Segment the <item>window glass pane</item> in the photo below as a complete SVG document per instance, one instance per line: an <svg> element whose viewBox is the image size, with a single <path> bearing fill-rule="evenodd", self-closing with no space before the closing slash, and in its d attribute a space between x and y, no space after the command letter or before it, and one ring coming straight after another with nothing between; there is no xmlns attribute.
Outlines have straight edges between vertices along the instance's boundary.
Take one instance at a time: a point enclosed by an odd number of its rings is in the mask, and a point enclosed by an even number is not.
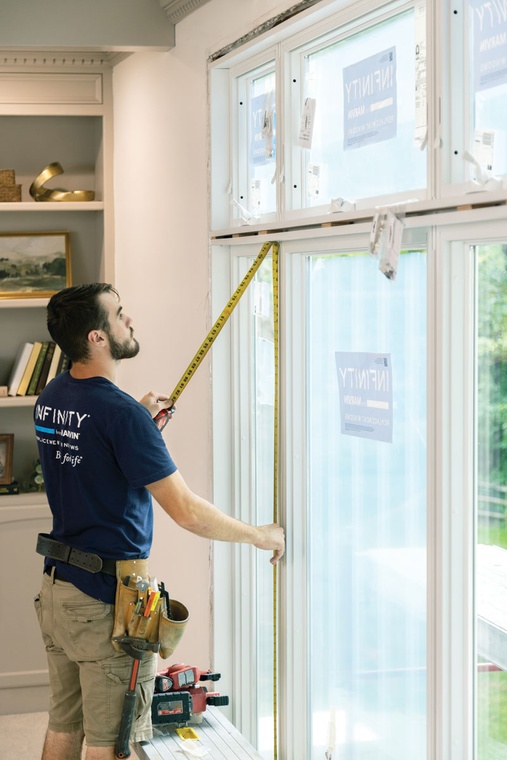
<svg viewBox="0 0 507 760"><path fill-rule="evenodd" d="M426 760L426 258L423 251L402 251L396 283L386 279L368 254L312 256L308 258L308 344L308 482L310 589L310 649L309 653L311 758L317 760L331 747L332 756L345 760L406 760L409 747L411 760Z"/></svg>
<svg viewBox="0 0 507 760"><path fill-rule="evenodd" d="M507 303L505 296L507 285L507 244L482 244L475 247L478 267L477 374L477 516L476 577L476 674L477 760L507 757L507 727L505 719L507 711L507 470Z"/></svg>
<svg viewBox="0 0 507 760"><path fill-rule="evenodd" d="M240 98L240 108L247 106L248 117L245 125L246 133L240 134L240 147L239 156L233 159L241 161L243 155L247 162L247 173L240 171L239 204L246 208L247 213L243 213L243 221L249 221L251 216L256 217L276 212L276 203L277 191L275 178L276 160L276 131L275 74L273 70L260 76L250 75L244 78L246 89L246 102Z"/></svg>
<svg viewBox="0 0 507 760"><path fill-rule="evenodd" d="M484 171L498 175L507 173L507 10L505 2L484 2L484 0L473 0L469 3L468 12L470 31L470 80L473 126L470 138L470 150ZM472 168L472 176L477 178L477 168Z"/></svg>
<svg viewBox="0 0 507 760"><path fill-rule="evenodd" d="M426 156L415 140L416 119L415 102L415 45L414 14L411 10L350 37L304 55L304 99L315 99L315 120L310 149L299 148L304 154L304 191L302 203L305 207L317 206L342 197L348 200L398 193L426 186Z"/></svg>

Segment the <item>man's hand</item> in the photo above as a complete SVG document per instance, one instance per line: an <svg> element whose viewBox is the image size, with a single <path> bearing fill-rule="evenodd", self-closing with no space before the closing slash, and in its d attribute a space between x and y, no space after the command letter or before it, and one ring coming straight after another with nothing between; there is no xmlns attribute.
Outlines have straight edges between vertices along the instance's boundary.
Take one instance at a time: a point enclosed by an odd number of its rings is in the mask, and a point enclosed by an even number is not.
<svg viewBox="0 0 507 760"><path fill-rule="evenodd" d="M285 549L285 542L284 529L276 523L257 527L260 534L260 539L253 544L256 548L268 550L271 549L274 551L274 555L270 560L271 564L275 564L280 560L284 553Z"/></svg>
<svg viewBox="0 0 507 760"><path fill-rule="evenodd" d="M163 409L168 409L169 413L169 419L171 419L175 411L175 407L169 408L170 399L168 396L150 391L150 392L143 397L139 402L146 408L147 408L153 418Z"/></svg>

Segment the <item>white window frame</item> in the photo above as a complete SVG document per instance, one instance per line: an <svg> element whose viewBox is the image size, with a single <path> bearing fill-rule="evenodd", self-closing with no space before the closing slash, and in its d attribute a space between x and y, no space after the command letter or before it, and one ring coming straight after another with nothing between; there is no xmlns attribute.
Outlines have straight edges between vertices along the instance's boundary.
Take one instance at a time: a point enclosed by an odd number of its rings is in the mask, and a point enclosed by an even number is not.
<svg viewBox="0 0 507 760"><path fill-rule="evenodd" d="M505 206L507 189L480 193L465 177L466 167L458 153L468 142L470 103L462 85L465 50L463 23L465 5L436 0L426 5L428 80L428 155L427 194L410 208L420 216L406 217L403 246L422 227L428 234L428 295L427 299L428 405L428 594L427 598L428 668L428 760L474 760L473 704L474 682L474 543L473 504L475 483L473 442L475 418L473 405L474 381L473 314L474 271L464 246L507 237ZM307 714L306 566L293 560L304 556L307 536L305 506L304 445L305 356L299 335L304 336L303 252L313 238L317 250L325 250L333 236L342 242L367 240L377 199L366 199L364 209L331 217L322 210L290 210L285 200L285 186L292 180L292 170L284 163L283 144L290 145L286 132L300 113L300 100L289 97L290 59L309 40L371 11L366 0L350 5L325 1L210 66L211 116L211 225L213 310L216 317L239 281L238 257L257 254L262 242L273 239L281 241L281 325L283 335L281 357L281 446L280 520L287 526L287 553L279 575L279 625L284 638L279 657L280 760L297 759L309 740L303 716ZM278 218L247 226L231 222L229 201L232 184L231 146L237 126L230 108L232 79L274 58L281 74L277 79L277 174L280 186ZM214 631L213 662L223 673L222 690L233 698L226 712L247 736L255 737L256 715L251 695L256 686L252 653L256 650L253 615L248 600L254 594L252 549L215 543L214 554ZM251 504L251 428L245 396L238 397L239 379L247 377L250 370L239 349L245 328L239 312L226 327L213 349L214 465L215 502L237 517L251 521L256 516L235 507ZM454 25L449 17L455 7L461 17ZM382 14L387 3L377 3L375 13ZM453 119L457 107L463 112L463 119ZM345 226L332 226L339 219ZM281 102L289 104L285 114ZM386 204L398 199L381 199Z"/></svg>

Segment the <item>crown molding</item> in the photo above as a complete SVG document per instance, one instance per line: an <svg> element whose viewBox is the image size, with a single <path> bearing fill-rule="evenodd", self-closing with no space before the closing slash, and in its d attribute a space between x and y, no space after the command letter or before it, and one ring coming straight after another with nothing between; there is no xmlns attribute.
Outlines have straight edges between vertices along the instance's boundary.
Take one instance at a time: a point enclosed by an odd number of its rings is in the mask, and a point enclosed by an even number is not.
<svg viewBox="0 0 507 760"><path fill-rule="evenodd" d="M170 22L175 25L196 10L206 4L210 0L159 0L161 6L166 13Z"/></svg>
<svg viewBox="0 0 507 760"><path fill-rule="evenodd" d="M73 50L68 51L5 49L0 49L0 67L7 67L11 69L24 69L33 67L49 69L55 67L67 69L78 69L111 66L121 58L122 54L109 51L98 51L94 52Z"/></svg>

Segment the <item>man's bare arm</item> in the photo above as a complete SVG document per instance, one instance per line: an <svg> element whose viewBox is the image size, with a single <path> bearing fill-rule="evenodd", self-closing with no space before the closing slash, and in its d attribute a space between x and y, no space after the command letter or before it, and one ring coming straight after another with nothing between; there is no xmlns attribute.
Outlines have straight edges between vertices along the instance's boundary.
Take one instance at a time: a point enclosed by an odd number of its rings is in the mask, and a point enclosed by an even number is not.
<svg viewBox="0 0 507 760"><path fill-rule="evenodd" d="M270 562L275 563L283 556L285 547L284 530L277 524L254 526L243 522L229 516L205 499L197 495L188 487L180 473L177 471L171 475L147 486L151 494L169 516L181 527L204 538L229 542L248 543L260 549L271 550L275 553Z"/></svg>

